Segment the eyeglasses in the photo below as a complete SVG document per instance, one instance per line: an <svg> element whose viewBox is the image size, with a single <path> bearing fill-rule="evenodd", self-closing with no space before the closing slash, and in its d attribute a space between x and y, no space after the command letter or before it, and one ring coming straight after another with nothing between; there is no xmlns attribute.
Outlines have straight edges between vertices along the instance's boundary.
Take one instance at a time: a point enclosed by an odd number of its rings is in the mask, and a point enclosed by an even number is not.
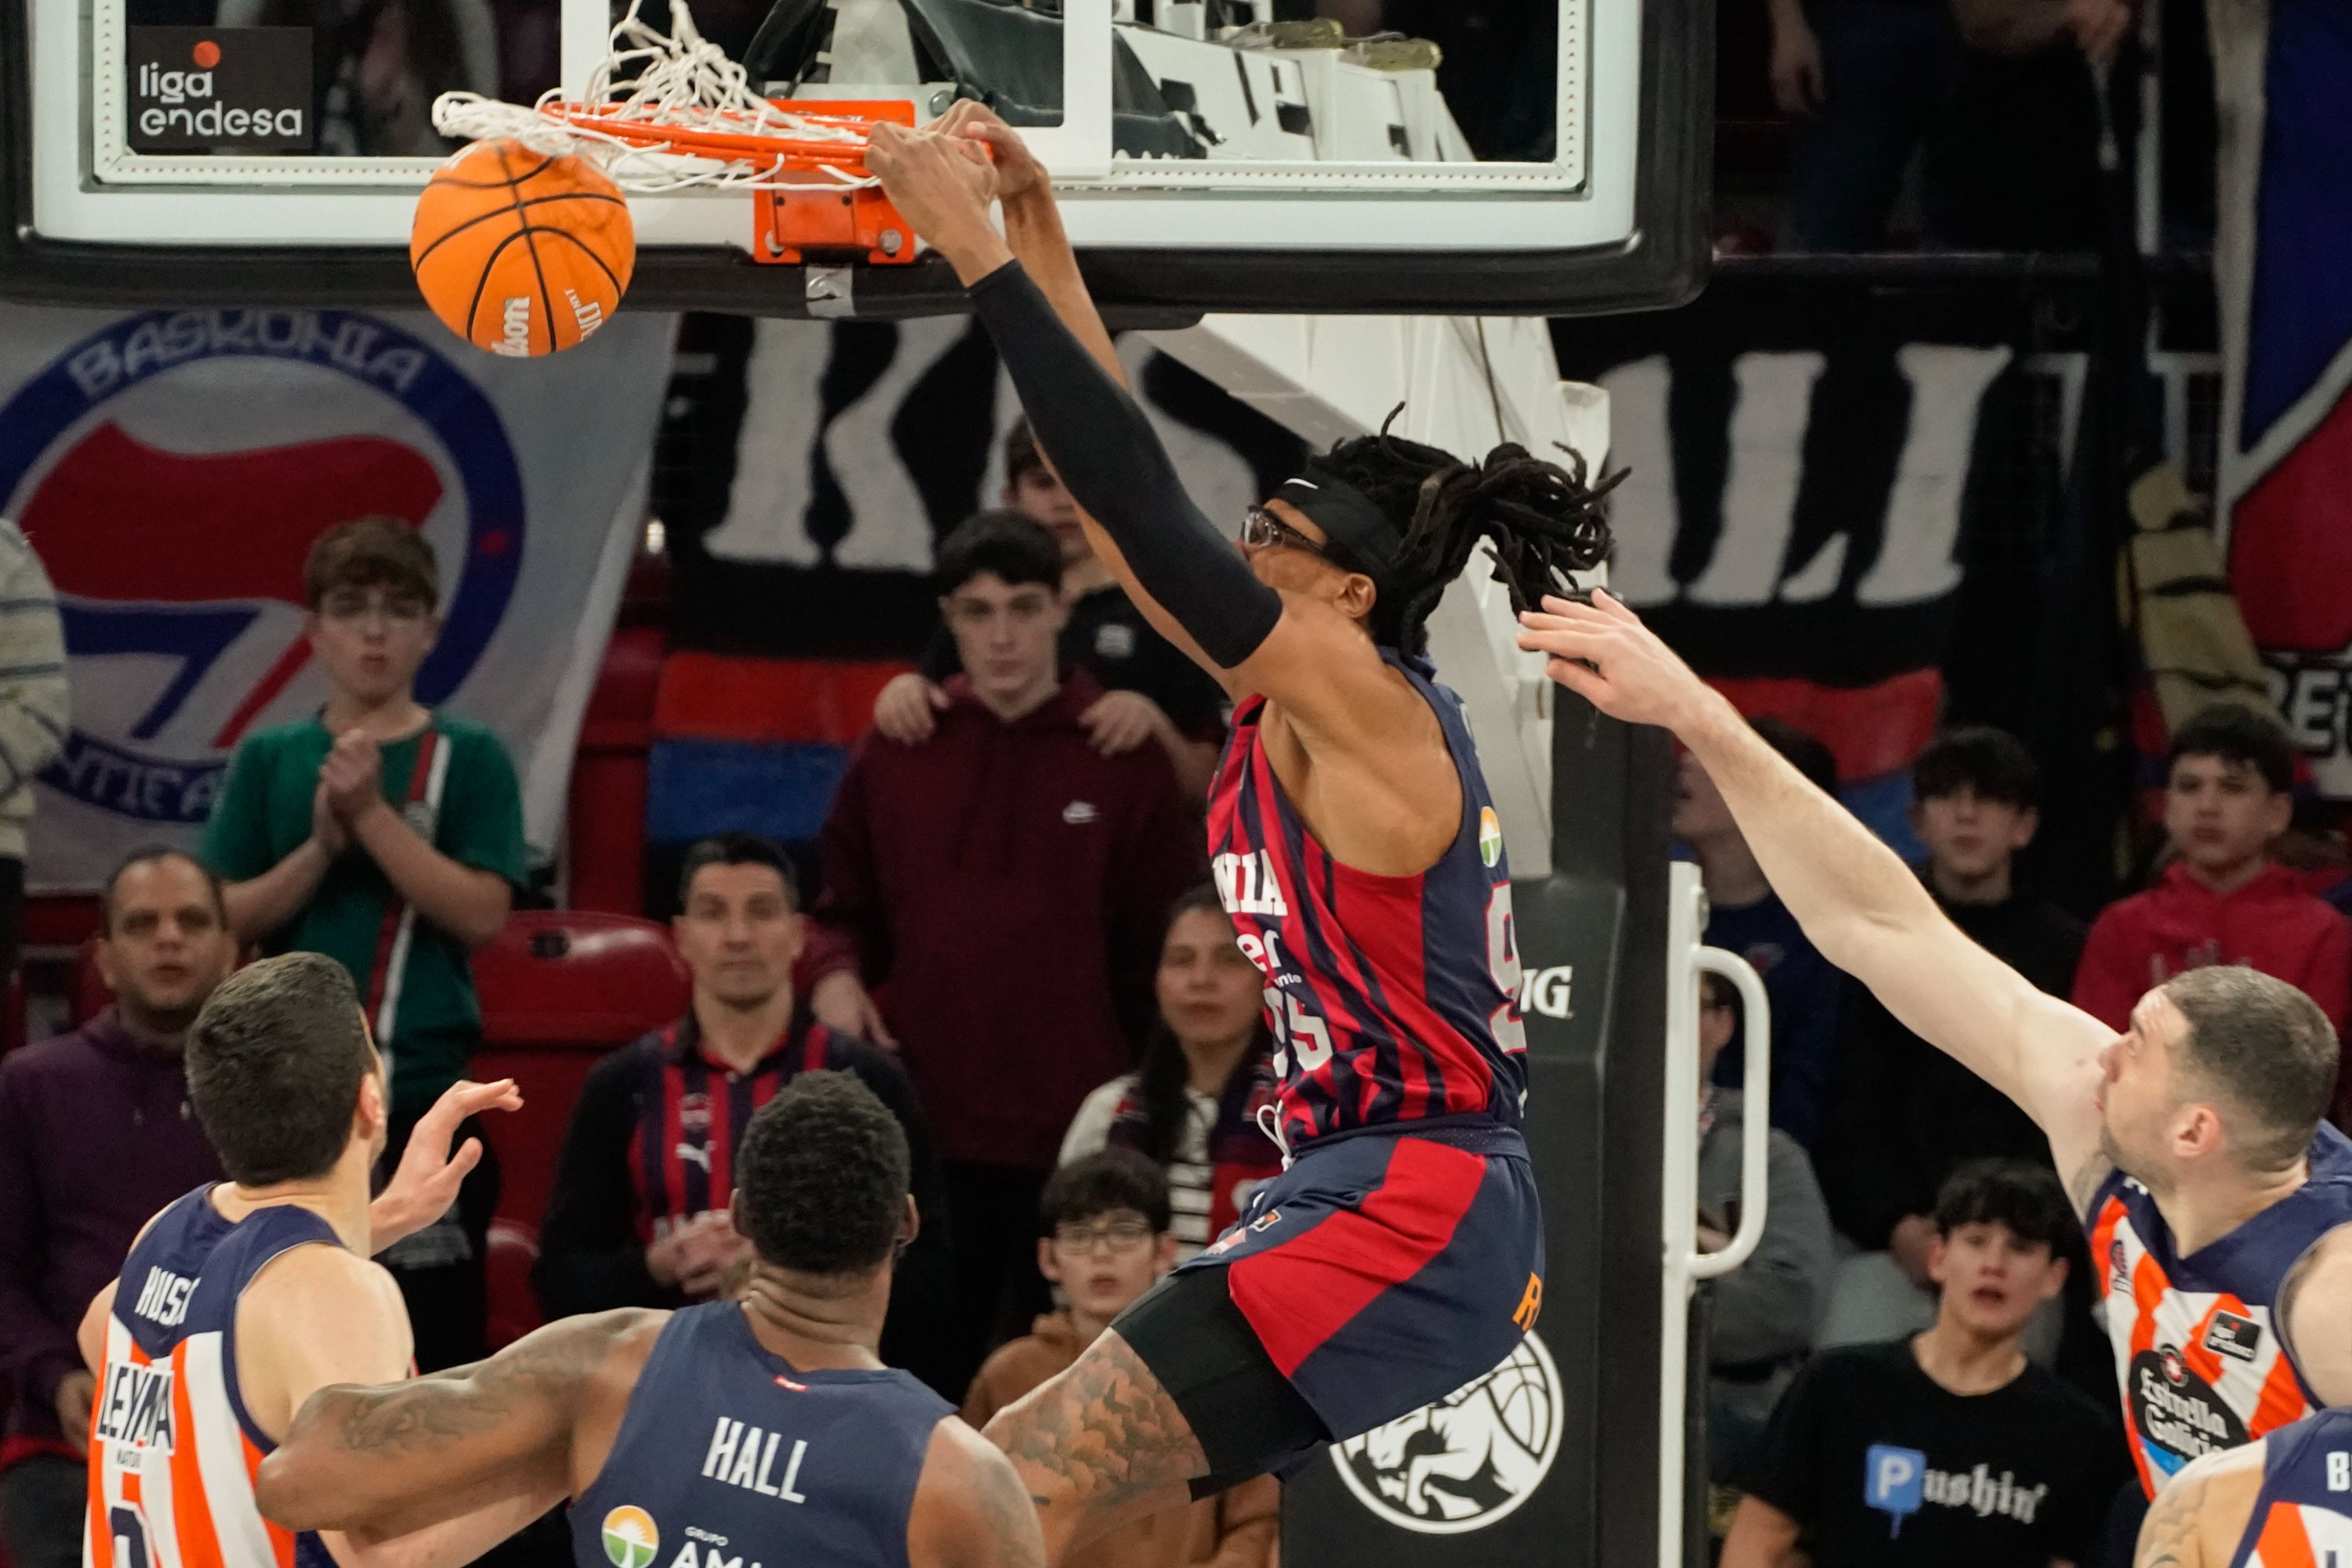
<svg viewBox="0 0 2352 1568"><path fill-rule="evenodd" d="M411 628L424 624L430 613L425 604L410 596L377 596L352 590L330 595L320 603L320 613L323 619L344 625L354 625L373 616L390 627Z"/></svg>
<svg viewBox="0 0 2352 1568"><path fill-rule="evenodd" d="M1257 549L1276 545L1290 545L1328 561L1332 559L1326 546L1278 519L1264 507L1254 506L1246 510L1239 536L1240 542L1247 548Z"/></svg>
<svg viewBox="0 0 2352 1568"><path fill-rule="evenodd" d="M1053 601L1042 595L1024 595L1012 598L1000 605L976 598L950 598L945 607L945 615L955 625L971 630L980 630L992 626L1002 616L1016 626L1032 626L1050 613Z"/></svg>
<svg viewBox="0 0 2352 1568"><path fill-rule="evenodd" d="M1097 1225L1064 1224L1056 1227L1053 1237L1056 1249L1065 1253L1080 1254L1091 1251L1098 1244L1107 1244L1113 1254L1131 1254L1150 1243L1153 1234L1149 1225L1139 1220L1115 1220Z"/></svg>

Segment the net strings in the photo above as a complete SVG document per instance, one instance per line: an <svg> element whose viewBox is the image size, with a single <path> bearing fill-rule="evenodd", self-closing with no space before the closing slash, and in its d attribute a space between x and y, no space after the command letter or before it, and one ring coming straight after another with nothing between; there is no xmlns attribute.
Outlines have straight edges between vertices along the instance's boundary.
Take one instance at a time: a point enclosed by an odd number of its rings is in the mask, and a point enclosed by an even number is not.
<svg viewBox="0 0 2352 1568"><path fill-rule="evenodd" d="M440 135L470 141L509 139L547 156L588 156L625 190L646 194L704 187L747 189L858 189L879 184L861 168L866 138L851 127L791 111L755 91L743 68L698 32L685 0L669 0L670 31L666 36L639 16L644 0L632 0L628 11L611 31L608 56L592 70L580 101L566 101L558 87L528 108L462 90L444 93L433 104L432 120ZM809 156L802 148L767 157L727 154L658 137L665 126L680 132L792 138L795 142L838 142L841 164Z"/></svg>

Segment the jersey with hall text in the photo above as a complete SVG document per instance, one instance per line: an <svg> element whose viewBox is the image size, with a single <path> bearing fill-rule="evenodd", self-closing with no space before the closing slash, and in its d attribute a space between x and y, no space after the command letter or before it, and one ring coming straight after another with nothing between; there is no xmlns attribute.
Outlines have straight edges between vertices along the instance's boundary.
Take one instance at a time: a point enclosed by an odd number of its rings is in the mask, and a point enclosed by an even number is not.
<svg viewBox="0 0 2352 1568"><path fill-rule="evenodd" d="M131 1249L106 1324L106 1348L93 1404L83 1568L335 1568L316 1534L289 1532L258 1512L252 1479L274 1444L247 1413L239 1386L234 1330L239 1298L264 1268L293 1247L341 1244L326 1219L302 1207L273 1205L233 1222L212 1205L209 1185L191 1192L158 1215Z"/></svg>
<svg viewBox="0 0 2352 1568"><path fill-rule="evenodd" d="M2150 1194L2142 1184L2116 1172L2098 1188L2088 1209L2091 1251L2116 1360L2132 1454L2149 1498L2190 1460L2207 1452L2242 1446L2305 1417L2316 1405L2281 1342L2275 1320L2277 1289L2295 1263L2326 1232L2352 1219L2352 1141L2324 1122L2308 1152L2308 1178L2304 1186L2184 1258Z"/></svg>
<svg viewBox="0 0 2352 1568"><path fill-rule="evenodd" d="M576 1568L908 1568L908 1524L933 1430L954 1408L906 1372L892 1370L798 1370L758 1343L738 1304L719 1300L672 1313L638 1376L612 1449L594 1480L572 1507L570 1521Z"/></svg>
<svg viewBox="0 0 2352 1568"><path fill-rule="evenodd" d="M2266 1437L2263 1477L2244 1532L2228 1568L2335 1568L2352 1562L2352 1408L2323 1411Z"/></svg>
<svg viewBox="0 0 2352 1568"><path fill-rule="evenodd" d="M1215 882L1242 948L1265 975L1266 1016L1276 1041L1281 1140L1293 1152L1313 1140L1365 1127L1470 1115L1517 1125L1526 1085L1512 889L1497 817L1482 776L1458 696L1433 681L1428 665L1382 649L1384 658L1402 673L1436 713L1461 784L1461 816L1454 839L1433 866L1414 876L1375 875L1340 864L1314 838L1276 778L1260 732L1264 699L1240 704L1209 802L1209 838Z"/></svg>

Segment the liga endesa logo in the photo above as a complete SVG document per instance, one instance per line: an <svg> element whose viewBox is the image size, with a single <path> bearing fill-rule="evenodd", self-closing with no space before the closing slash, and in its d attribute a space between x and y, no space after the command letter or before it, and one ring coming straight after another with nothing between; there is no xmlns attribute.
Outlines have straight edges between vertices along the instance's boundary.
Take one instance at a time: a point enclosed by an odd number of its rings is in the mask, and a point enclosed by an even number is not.
<svg viewBox="0 0 2352 1568"><path fill-rule="evenodd" d="M420 528L454 500L463 509L463 553L440 538L445 629L415 682L420 701L442 702L473 669L507 613L522 558L525 521L521 474L498 411L479 388L426 344L383 321L355 312L223 310L151 313L124 319L68 349L0 406L0 514L17 519L55 583L78 700L64 753L41 773L44 783L94 807L159 825L196 825L206 818L233 751L310 662L299 627L302 564L311 542L329 527L364 515L393 516ZM187 372L223 356L312 366L317 395L305 398L303 439L273 439L261 428L243 450L176 448L170 436L220 395Z"/></svg>
<svg viewBox="0 0 2352 1568"><path fill-rule="evenodd" d="M302 27L225 27L131 26L127 29L128 141L134 153L161 153L220 150L259 152L308 151L313 145L310 29Z"/></svg>

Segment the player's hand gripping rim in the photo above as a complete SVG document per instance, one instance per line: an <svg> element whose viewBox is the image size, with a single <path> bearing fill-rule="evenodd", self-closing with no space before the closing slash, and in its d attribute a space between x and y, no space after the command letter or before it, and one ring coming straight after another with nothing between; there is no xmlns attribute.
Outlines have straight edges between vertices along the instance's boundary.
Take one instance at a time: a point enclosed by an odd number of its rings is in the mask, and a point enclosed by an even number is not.
<svg viewBox="0 0 2352 1568"><path fill-rule="evenodd" d="M480 1139L469 1137L453 1154L449 1146L462 1122L481 1111L519 1110L524 1103L513 1079L486 1083L460 1080L444 1092L415 1125L393 1177L370 1206L371 1254L378 1254L439 1218L456 1202L462 1182L478 1163L484 1152Z"/></svg>

